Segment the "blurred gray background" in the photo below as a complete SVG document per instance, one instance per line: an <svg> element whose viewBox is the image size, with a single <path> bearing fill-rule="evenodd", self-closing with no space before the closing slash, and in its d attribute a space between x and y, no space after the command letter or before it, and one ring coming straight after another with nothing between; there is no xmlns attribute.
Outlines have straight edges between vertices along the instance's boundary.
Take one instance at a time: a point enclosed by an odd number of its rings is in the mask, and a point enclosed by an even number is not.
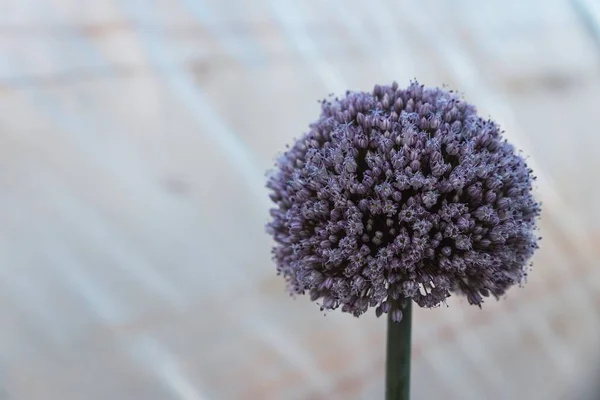
<svg viewBox="0 0 600 400"><path fill-rule="evenodd" d="M335 312L325 315L307 298L289 298L270 258L270 239L264 232L269 207L264 174L287 143L304 132L319 113L319 99L348 90L370 90L374 83L406 85L415 76L425 85L455 88L504 127L507 137L527 155L539 178L536 190L543 203L542 242L527 286L513 289L502 302L489 301L481 311L454 297L446 308L416 311L414 323L413 399L597 399L592 387L600 375L600 222L598 162L600 111L600 0L429 0L423 1L291 0L0 0L0 399L21 400L171 399L190 400L383 399L385 321L370 313L358 319Z"/></svg>

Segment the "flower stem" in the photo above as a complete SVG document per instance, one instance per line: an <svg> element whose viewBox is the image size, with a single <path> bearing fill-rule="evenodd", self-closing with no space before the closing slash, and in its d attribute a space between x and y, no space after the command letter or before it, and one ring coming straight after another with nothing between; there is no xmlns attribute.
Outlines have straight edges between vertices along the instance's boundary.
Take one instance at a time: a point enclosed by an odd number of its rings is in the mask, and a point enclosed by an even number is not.
<svg viewBox="0 0 600 400"><path fill-rule="evenodd" d="M402 311L403 316L401 322L395 322L391 320L392 313L388 311L387 349L386 372L386 385L385 396L386 400L409 400L410 384L411 339L412 300L408 300Z"/></svg>

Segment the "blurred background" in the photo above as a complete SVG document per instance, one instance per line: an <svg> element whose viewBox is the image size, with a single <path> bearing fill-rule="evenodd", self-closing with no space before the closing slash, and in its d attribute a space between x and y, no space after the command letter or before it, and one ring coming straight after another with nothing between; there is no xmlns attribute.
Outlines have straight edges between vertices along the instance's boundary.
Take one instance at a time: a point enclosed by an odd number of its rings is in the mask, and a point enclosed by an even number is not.
<svg viewBox="0 0 600 400"><path fill-rule="evenodd" d="M370 90L375 83L407 85L413 77L430 86L449 85L502 125L509 139L524 152L539 178L536 190L543 203L542 242L527 286L511 290L503 302L488 301L482 311L452 297L448 308L415 311L412 377L414 399L598 399L594 386L600 375L600 223L598 161L600 114L600 0L410 0L218 0L0 0L0 400L176 399L187 400L383 399L385 322L370 313L359 319L336 312L325 315L307 298L289 298L270 258L270 239L264 232L269 207L264 174L287 143L304 132L319 113L318 99L347 90Z"/></svg>

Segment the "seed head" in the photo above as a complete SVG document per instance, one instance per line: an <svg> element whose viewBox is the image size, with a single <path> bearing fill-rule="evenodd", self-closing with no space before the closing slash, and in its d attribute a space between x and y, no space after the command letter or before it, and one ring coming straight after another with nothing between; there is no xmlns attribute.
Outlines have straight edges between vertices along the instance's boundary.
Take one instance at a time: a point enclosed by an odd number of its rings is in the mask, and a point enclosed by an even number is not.
<svg viewBox="0 0 600 400"><path fill-rule="evenodd" d="M375 306L377 316L386 313L401 318L398 300L411 299L423 307L436 307L453 293L463 293L471 304L480 306L486 296L500 297L513 285L522 283L527 274L528 263L537 246L536 223L541 208L531 193L533 176L525 161L503 137L497 124L477 116L475 108L450 91L427 88L415 82L403 90L395 83L390 86L375 86L372 92L347 92L345 97L322 101L321 115L306 134L279 158L267 184L271 199L275 203L267 229L274 239L273 257L279 273L286 279L293 294L309 293L312 300L320 300L322 309L341 309L358 316Z"/></svg>

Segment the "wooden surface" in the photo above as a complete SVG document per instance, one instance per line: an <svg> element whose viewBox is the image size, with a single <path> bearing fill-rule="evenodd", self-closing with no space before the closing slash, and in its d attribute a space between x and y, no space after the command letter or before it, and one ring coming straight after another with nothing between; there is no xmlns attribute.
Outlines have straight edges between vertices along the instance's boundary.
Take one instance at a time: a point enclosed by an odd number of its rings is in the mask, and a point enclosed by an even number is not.
<svg viewBox="0 0 600 400"><path fill-rule="evenodd" d="M537 192L543 202L542 241L528 285L479 310L456 298L440 310L414 310L413 391L414 399L570 399L584 391L598 363L600 312L598 145L600 120L600 57L589 28L567 0L506 1L376 1L371 4L356 0L301 1L283 0L160 0L150 1L0 0L0 349L0 400L163 399L383 399L385 321L369 314L358 320L336 312L324 316L307 298L288 298L270 259L270 241L263 230L269 206L263 177L276 155L318 115L318 99L349 88L368 90L375 83L406 82L415 76L426 85L450 85L503 125L508 138L526 153L539 178Z"/></svg>

